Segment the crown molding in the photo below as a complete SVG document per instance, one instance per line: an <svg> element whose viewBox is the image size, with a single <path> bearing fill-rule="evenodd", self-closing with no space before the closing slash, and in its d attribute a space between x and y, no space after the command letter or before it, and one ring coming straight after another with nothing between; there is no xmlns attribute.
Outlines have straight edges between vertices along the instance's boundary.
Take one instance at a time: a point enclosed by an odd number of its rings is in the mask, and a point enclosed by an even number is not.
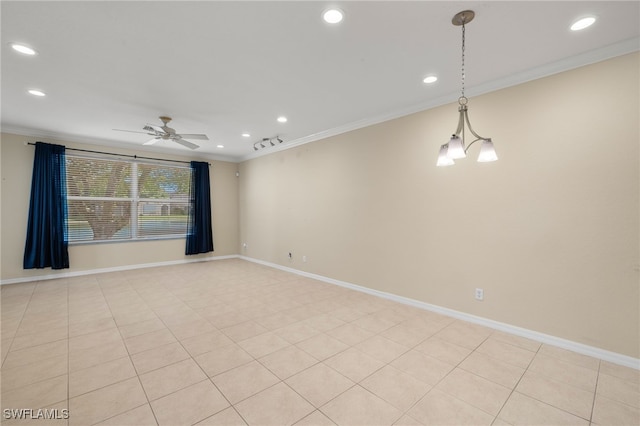
<svg viewBox="0 0 640 426"><path fill-rule="evenodd" d="M99 146L100 147L118 148L130 151L135 151L137 147L131 144L122 142L99 138L74 135L61 132L51 132L35 129L17 126L3 125L1 129L2 133L19 135L29 138L49 140L53 140L61 142L68 142ZM193 151L184 153L170 149L166 149L159 147L150 147L144 147L144 155L141 152L140 156L148 155L150 153L162 154L190 159L196 159L209 160L238 163L228 157L208 154L206 155L198 155L198 153ZM139 147L142 151L143 148Z"/></svg>

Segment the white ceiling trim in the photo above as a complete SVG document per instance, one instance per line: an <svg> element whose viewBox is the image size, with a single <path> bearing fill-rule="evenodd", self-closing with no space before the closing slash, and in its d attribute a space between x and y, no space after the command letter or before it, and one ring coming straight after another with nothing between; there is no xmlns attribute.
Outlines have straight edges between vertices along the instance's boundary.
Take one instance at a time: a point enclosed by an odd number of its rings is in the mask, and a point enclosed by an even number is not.
<svg viewBox="0 0 640 426"><path fill-rule="evenodd" d="M129 151L136 151L136 147L129 143L97 138L86 137L59 132L49 132L40 130L10 126L2 126L2 133L13 134L26 137L26 138L39 139L43 142L48 142L47 139L51 139L60 143L71 142L83 144L94 145L98 148L108 148L121 149ZM139 149L143 152L138 156L147 156L154 153L168 155L172 157L184 157L186 162L190 159L212 160L219 161L237 163L237 161L231 161L229 157L212 155L203 155L193 151L187 151L183 153L174 149L158 147L149 148L140 146Z"/></svg>

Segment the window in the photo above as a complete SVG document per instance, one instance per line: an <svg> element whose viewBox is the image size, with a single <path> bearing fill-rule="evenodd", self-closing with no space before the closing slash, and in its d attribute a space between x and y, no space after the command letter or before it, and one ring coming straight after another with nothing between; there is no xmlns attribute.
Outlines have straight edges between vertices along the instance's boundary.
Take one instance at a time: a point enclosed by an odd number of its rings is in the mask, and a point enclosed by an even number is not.
<svg viewBox="0 0 640 426"><path fill-rule="evenodd" d="M155 238L177 238L186 237L189 207L189 192L192 172L188 166L177 166L143 162L67 155L66 158L69 242L132 240Z"/></svg>

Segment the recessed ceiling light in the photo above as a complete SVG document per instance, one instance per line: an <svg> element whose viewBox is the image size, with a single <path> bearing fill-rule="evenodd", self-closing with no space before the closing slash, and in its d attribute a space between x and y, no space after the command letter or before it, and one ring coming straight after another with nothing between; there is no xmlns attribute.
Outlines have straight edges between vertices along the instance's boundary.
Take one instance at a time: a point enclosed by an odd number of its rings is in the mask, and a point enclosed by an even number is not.
<svg viewBox="0 0 640 426"><path fill-rule="evenodd" d="M343 13L340 9L329 9L325 11L324 11L322 16L323 16L324 21L331 24L335 24L341 22L343 18L344 14Z"/></svg>
<svg viewBox="0 0 640 426"><path fill-rule="evenodd" d="M32 95L40 97L44 97L45 95L45 93L39 90L35 89L31 89L27 91Z"/></svg>
<svg viewBox="0 0 640 426"><path fill-rule="evenodd" d="M439 79L435 76L428 76L423 79L423 83L430 84L435 82Z"/></svg>
<svg viewBox="0 0 640 426"><path fill-rule="evenodd" d="M287 122L287 117L283 116L281 116L277 118L277 121L281 123L283 123Z"/></svg>
<svg viewBox="0 0 640 426"><path fill-rule="evenodd" d="M25 45L18 43L10 43L10 45L14 50L23 54L33 56L31 55L36 55L37 52L33 49Z"/></svg>
<svg viewBox="0 0 640 426"><path fill-rule="evenodd" d="M242 137L243 137L247 138L251 136L250 134L245 132L246 133L242 133Z"/></svg>
<svg viewBox="0 0 640 426"><path fill-rule="evenodd" d="M596 21L596 17L585 17L575 22L571 25L570 29L574 31L578 31L586 28L590 26Z"/></svg>
<svg viewBox="0 0 640 426"><path fill-rule="evenodd" d="M220 144L219 145L218 143L217 148L224 148L224 145Z"/></svg>

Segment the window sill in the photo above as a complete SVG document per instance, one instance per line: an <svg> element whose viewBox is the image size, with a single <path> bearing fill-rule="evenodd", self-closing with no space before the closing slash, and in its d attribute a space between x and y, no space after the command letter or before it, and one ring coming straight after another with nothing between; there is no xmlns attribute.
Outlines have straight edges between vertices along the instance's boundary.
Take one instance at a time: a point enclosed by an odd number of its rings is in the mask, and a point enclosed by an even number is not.
<svg viewBox="0 0 640 426"><path fill-rule="evenodd" d="M71 246L91 245L104 244L129 243L138 242L158 241L165 240L175 240L179 239L186 240L186 236L158 236L160 237L137 238L124 239L88 241L79 241L69 242L68 245Z"/></svg>

